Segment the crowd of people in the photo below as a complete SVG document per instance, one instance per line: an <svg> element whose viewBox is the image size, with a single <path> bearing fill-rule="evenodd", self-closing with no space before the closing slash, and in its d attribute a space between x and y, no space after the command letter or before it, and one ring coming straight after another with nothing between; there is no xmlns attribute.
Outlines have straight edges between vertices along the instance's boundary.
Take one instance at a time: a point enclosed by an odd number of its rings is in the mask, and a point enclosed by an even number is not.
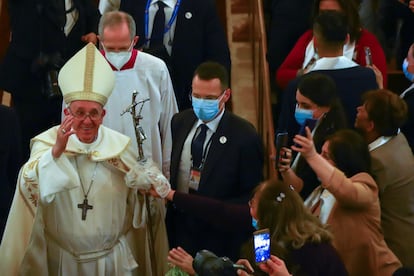
<svg viewBox="0 0 414 276"><path fill-rule="evenodd" d="M0 65L0 89L10 91L13 99L12 107L0 107L0 120L7 130L0 138L1 181L3 188L0 218L0 267L6 275L271 275L413 275L414 271L414 141L413 126L414 116L413 85L402 91L388 91L387 65L392 47L405 78L414 83L414 40L405 29L414 15L414 1L393 1L393 16L402 18L400 45L390 45L388 29L381 28L382 16L386 17L386 0L313 0L298 10L298 1L265 0L270 12L268 62L280 107L275 109L276 133L285 133L288 141L279 148L275 179L264 179L263 168L266 153L261 139L254 125L228 110L232 94L230 49L213 0L123 0L79 1L22 0L9 2L12 35L8 50ZM270 258L257 262L252 232L268 230L270 238ZM230 274L200 268L199 255L202 250L210 251L210 258L230 265ZM293 22L289 14L301 20Z"/></svg>

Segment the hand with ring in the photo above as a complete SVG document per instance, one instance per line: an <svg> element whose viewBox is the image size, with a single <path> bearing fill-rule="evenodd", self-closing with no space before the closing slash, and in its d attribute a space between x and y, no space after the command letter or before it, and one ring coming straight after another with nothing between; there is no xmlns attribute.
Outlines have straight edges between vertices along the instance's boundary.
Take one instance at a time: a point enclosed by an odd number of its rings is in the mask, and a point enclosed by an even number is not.
<svg viewBox="0 0 414 276"><path fill-rule="evenodd" d="M59 158L64 151L65 151L69 136L75 133L75 130L72 129L73 119L74 121L73 116L70 115L65 117L57 132L56 142L52 149L52 154L54 158Z"/></svg>

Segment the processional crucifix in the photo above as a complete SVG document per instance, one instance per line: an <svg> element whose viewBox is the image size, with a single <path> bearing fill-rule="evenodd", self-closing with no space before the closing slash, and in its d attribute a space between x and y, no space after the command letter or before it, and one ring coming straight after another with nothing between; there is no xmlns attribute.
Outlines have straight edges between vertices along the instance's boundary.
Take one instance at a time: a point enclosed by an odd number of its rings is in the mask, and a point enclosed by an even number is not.
<svg viewBox="0 0 414 276"><path fill-rule="evenodd" d="M138 149L138 159L137 157L138 162L144 163L147 161L143 151L143 142L147 138L143 129L140 124L140 122L143 118L142 114L142 110L145 102L149 101L149 98L144 99L137 102L136 99L138 92L134 91L132 94L132 103L120 114L121 116L128 112L132 115L134 127ZM150 239L149 240L149 245L151 260L151 264L153 272L153 275L157 275L155 260L156 260L154 244L154 236L152 228L152 221L150 209L150 205L148 196L145 196L146 209L148 216L148 221L147 226L149 234ZM137 105L140 105L138 113L136 110Z"/></svg>

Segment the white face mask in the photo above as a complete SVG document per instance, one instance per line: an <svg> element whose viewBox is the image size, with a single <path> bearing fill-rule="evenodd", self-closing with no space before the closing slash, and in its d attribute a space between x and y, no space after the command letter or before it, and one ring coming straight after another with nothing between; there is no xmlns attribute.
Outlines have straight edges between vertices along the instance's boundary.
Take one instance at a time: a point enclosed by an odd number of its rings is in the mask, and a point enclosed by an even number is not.
<svg viewBox="0 0 414 276"><path fill-rule="evenodd" d="M119 70L128 62L131 57L132 53L132 49L133 43L132 41L131 45L127 51L114 52L108 51L104 48L104 50L106 54L105 56L108 61L116 68Z"/></svg>
<svg viewBox="0 0 414 276"><path fill-rule="evenodd" d="M106 54L106 58L113 66L119 70L128 62L132 54L132 52L130 51L125 51L121 52L107 52Z"/></svg>

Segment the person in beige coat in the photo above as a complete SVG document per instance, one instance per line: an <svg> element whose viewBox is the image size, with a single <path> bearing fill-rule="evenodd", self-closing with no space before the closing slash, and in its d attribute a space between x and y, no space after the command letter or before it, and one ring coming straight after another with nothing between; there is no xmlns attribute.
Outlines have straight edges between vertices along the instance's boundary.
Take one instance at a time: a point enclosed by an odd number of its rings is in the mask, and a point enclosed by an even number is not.
<svg viewBox="0 0 414 276"><path fill-rule="evenodd" d="M369 173L370 169L370 156L367 145L362 136L351 130L341 130L328 137L322 148L321 155L316 152L310 130L306 127L306 136L295 135L294 141L298 146L292 146L292 150L299 151L315 172L321 181L321 185L314 190L305 202L312 212L324 223L328 224L334 236L333 244L341 257L350 275L379 275L383 276L392 275L401 265L400 261L388 247L381 232L380 221L380 209L377 185ZM292 152L287 150L288 158Z"/></svg>
<svg viewBox="0 0 414 276"><path fill-rule="evenodd" d="M368 144L372 160L372 173L378 186L381 210L381 224L386 243L397 256L405 267L414 267L414 235L412 235L414 228L414 157L404 134L399 129L403 124L407 116L407 104L398 95L388 90L374 90L365 94L363 98L363 104L357 108L357 114L355 122L355 126L363 135Z"/></svg>

